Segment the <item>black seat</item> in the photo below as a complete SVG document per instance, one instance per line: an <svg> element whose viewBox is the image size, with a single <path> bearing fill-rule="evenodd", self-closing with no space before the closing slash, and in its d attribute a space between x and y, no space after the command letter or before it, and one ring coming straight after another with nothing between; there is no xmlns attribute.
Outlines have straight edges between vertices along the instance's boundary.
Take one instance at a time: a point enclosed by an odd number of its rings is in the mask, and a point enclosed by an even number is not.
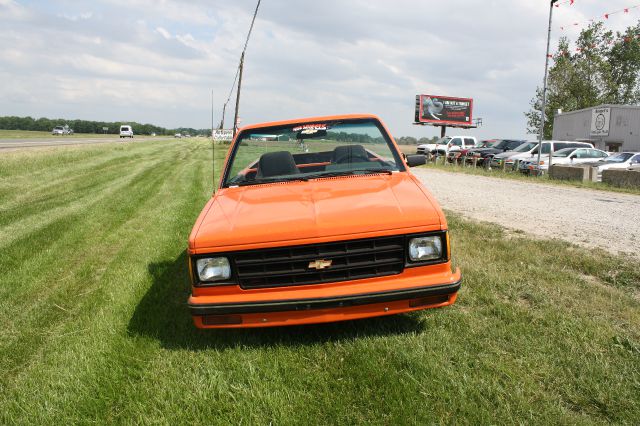
<svg viewBox="0 0 640 426"><path fill-rule="evenodd" d="M259 159L256 177L258 178L278 176L284 175L299 174L300 172L296 165L293 157L291 153L287 151L280 151L276 152L264 153Z"/></svg>
<svg viewBox="0 0 640 426"><path fill-rule="evenodd" d="M339 146L334 149L332 159L332 163L340 164L343 163L349 163L368 162L369 158L365 150L362 145L346 145L342 146Z"/></svg>

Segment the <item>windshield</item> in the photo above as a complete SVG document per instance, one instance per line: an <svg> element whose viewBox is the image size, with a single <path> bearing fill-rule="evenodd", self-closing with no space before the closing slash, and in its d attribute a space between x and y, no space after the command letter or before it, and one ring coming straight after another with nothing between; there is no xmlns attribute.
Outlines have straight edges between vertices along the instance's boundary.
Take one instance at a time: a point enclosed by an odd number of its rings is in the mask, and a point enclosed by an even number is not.
<svg viewBox="0 0 640 426"><path fill-rule="evenodd" d="M502 140L497 143L491 146L491 148L493 148L503 150L507 147L510 142L511 141L506 140Z"/></svg>
<svg viewBox="0 0 640 426"><path fill-rule="evenodd" d="M447 144L451 139L451 137L443 137L441 138L440 138L434 143L439 144Z"/></svg>
<svg viewBox="0 0 640 426"><path fill-rule="evenodd" d="M537 144L536 142L525 142L513 150L515 152L525 152L529 151L534 148Z"/></svg>
<svg viewBox="0 0 640 426"><path fill-rule="evenodd" d="M553 153L553 157L568 157L572 152L576 150L576 148L566 148L557 151Z"/></svg>
<svg viewBox="0 0 640 426"><path fill-rule="evenodd" d="M481 148L486 148L493 147L500 142L496 140L483 140L485 141L481 141L478 147Z"/></svg>
<svg viewBox="0 0 640 426"><path fill-rule="evenodd" d="M633 153L620 153L606 158L604 161L614 163L623 163L632 157Z"/></svg>
<svg viewBox="0 0 640 426"><path fill-rule="evenodd" d="M404 165L390 139L378 121L373 119L354 119L350 120L326 121L253 129L242 132L231 155L223 186L247 185L292 180L304 180L334 176L373 173L386 173L405 170Z"/></svg>

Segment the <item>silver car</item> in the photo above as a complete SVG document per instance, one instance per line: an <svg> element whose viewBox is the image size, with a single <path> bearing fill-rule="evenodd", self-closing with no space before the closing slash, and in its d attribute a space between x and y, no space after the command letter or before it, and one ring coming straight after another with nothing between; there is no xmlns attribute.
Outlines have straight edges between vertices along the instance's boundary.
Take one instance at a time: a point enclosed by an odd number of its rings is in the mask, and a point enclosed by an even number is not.
<svg viewBox="0 0 640 426"><path fill-rule="evenodd" d="M615 169L625 169L634 168L640 166L640 153L636 152L621 152L610 156L597 162L585 163L589 165L597 168L597 181L602 181L602 173L604 170Z"/></svg>

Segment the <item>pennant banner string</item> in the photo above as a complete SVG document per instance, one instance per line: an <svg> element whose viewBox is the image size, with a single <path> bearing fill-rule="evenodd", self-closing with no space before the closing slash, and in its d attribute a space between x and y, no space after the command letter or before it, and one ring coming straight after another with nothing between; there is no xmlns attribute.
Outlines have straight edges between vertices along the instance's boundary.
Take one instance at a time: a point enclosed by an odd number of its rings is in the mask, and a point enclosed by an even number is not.
<svg viewBox="0 0 640 426"><path fill-rule="evenodd" d="M606 13L582 22L575 22L571 24L559 26L561 31L566 31L568 28L578 26L587 22L592 23L592 22L608 20L611 16L616 14L623 13L628 14L632 9L640 8L640 4L630 6L614 11ZM573 5L573 2L568 3Z"/></svg>

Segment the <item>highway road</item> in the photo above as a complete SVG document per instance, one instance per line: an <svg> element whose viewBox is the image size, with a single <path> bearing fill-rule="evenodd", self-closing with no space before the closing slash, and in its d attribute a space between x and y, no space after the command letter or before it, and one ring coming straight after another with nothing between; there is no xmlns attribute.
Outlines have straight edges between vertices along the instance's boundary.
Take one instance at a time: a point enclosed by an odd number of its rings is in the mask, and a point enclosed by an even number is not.
<svg viewBox="0 0 640 426"><path fill-rule="evenodd" d="M37 138L11 139L0 139L0 150L7 150L28 148L49 147L92 144L120 142L125 143L133 143L145 141L164 140L172 138L171 136L145 137L140 137L131 139L127 138L122 139L117 136L109 137L102 137L88 136L86 137L77 137Z"/></svg>

